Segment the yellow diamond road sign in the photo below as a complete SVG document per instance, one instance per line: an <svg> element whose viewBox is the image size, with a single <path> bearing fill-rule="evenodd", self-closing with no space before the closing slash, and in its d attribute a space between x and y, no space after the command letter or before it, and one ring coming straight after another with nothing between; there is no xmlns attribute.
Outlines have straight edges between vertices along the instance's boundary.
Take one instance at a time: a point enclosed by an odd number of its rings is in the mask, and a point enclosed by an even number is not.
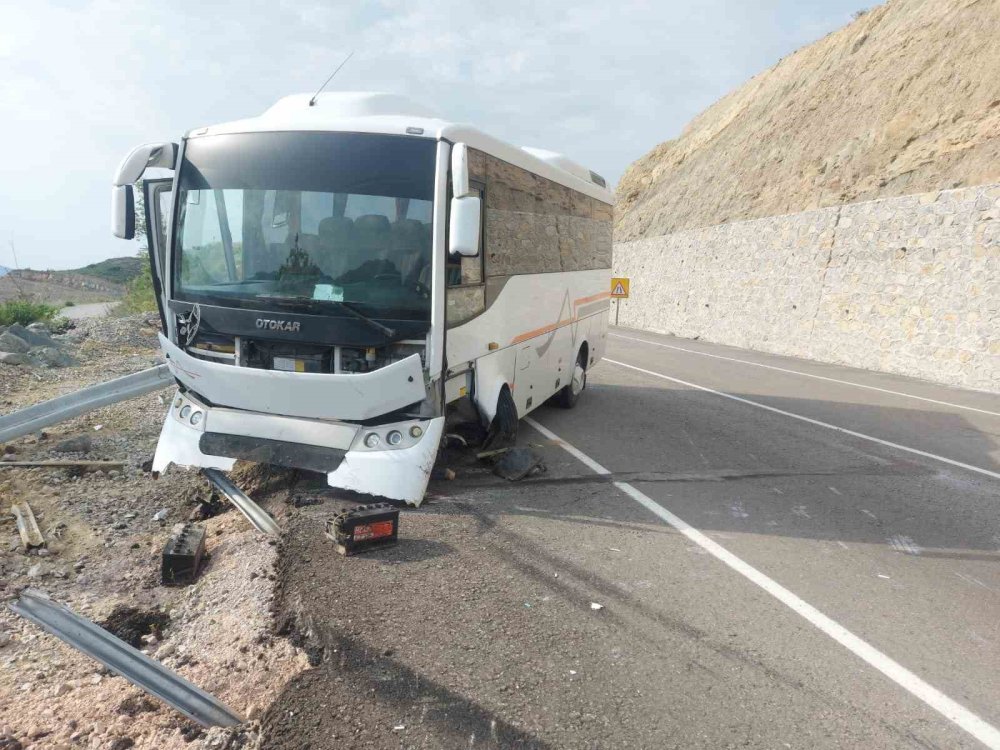
<svg viewBox="0 0 1000 750"><path fill-rule="evenodd" d="M613 277L611 280L611 298L629 298L629 278L623 277Z"/></svg>

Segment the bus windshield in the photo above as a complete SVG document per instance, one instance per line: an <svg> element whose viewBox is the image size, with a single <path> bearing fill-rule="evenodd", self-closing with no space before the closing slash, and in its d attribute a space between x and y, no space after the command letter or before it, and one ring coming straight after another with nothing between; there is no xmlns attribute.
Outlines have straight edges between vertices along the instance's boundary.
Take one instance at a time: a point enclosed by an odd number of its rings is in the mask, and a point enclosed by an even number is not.
<svg viewBox="0 0 1000 750"><path fill-rule="evenodd" d="M261 310L275 309L344 317L353 316L348 307L376 320L430 320L431 238L436 143L429 139L369 134L308 132L279 132L209 136L188 140L180 170L173 259L174 298L182 301Z"/></svg>

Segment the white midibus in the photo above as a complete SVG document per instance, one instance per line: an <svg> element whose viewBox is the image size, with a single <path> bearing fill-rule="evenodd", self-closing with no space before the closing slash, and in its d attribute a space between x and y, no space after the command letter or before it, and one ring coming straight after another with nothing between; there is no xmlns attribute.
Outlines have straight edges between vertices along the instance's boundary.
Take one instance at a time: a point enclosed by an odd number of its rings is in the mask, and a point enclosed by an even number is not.
<svg viewBox="0 0 1000 750"><path fill-rule="evenodd" d="M585 386L586 372L604 351L609 305L612 196L601 177L555 153L511 146L469 126L444 121L402 97L368 92L286 96L259 117L192 130L178 143L147 144L134 149L120 164L112 192L112 230L117 237L132 238L135 232L133 185L142 180L150 258L162 321L161 348L179 387L162 429L152 467L159 472L172 465L230 470L239 458L325 473L331 486L418 504L423 498L451 404L468 397L491 432L511 436L521 418L552 397L571 407ZM145 174L152 167L174 171L160 180Z"/></svg>

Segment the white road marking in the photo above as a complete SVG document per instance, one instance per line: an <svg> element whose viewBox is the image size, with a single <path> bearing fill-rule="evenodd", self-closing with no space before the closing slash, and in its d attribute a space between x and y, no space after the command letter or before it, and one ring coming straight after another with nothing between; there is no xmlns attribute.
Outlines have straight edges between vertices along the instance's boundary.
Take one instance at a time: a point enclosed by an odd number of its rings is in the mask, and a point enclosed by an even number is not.
<svg viewBox="0 0 1000 750"><path fill-rule="evenodd" d="M869 510L865 509L861 509L862 513L877 521L878 519L876 515L872 512Z"/></svg>
<svg viewBox="0 0 1000 750"><path fill-rule="evenodd" d="M889 544L894 550L908 554L915 555L920 555L921 549L912 538L900 535L894 535L887 540Z"/></svg>
<svg viewBox="0 0 1000 750"><path fill-rule="evenodd" d="M702 356L754 366L797 375L890 394L950 407L972 411L992 416L1000 417L1000 412L997 412L915 395L884 388L799 371L737 358L708 353L677 346L614 333L608 333L614 337L634 341Z"/></svg>
<svg viewBox="0 0 1000 750"><path fill-rule="evenodd" d="M773 596L827 635L962 729L993 750L1000 750L1000 730L949 697L897 662L845 628L787 589L723 547L628 483L611 480L614 486L671 526L696 545ZM524 421L557 444L598 475L612 475L608 469L528 416Z"/></svg>
<svg viewBox="0 0 1000 750"><path fill-rule="evenodd" d="M964 581L977 585L991 591L997 591L988 585L978 579L963 573L955 572L954 574L958 577Z"/></svg>
<svg viewBox="0 0 1000 750"><path fill-rule="evenodd" d="M835 494L841 497L842 493L834 487L831 486L827 488Z"/></svg>
<svg viewBox="0 0 1000 750"><path fill-rule="evenodd" d="M1000 479L1000 473L965 463L939 455L906 446L801 415L690 382L622 362L605 358L603 361L709 393L808 423L906 452L935 460L996 479Z"/></svg>

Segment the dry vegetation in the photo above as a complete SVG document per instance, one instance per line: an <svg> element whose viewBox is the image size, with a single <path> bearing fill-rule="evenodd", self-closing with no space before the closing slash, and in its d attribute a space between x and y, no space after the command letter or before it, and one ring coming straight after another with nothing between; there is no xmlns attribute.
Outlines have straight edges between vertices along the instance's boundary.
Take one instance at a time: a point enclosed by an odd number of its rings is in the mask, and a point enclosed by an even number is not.
<svg viewBox="0 0 1000 750"><path fill-rule="evenodd" d="M991 0L893 0L859 15L850 25L794 53L722 99L692 121L679 138L660 145L630 166L617 189L616 240L623 241L680 230L875 198L992 182L1000 179L1000 6Z"/></svg>

